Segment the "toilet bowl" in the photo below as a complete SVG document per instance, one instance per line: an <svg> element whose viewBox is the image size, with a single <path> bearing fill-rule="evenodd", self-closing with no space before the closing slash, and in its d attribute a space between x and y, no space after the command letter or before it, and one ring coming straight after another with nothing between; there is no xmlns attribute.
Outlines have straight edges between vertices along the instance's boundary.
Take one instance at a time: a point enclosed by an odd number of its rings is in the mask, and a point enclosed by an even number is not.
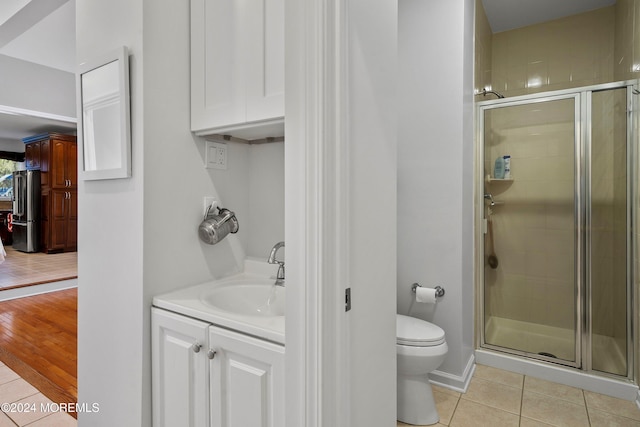
<svg viewBox="0 0 640 427"><path fill-rule="evenodd" d="M436 369L441 365L448 351L444 331L439 327L424 320L397 314L397 419L405 424L424 425L436 424L439 419L431 386L427 374Z"/></svg>

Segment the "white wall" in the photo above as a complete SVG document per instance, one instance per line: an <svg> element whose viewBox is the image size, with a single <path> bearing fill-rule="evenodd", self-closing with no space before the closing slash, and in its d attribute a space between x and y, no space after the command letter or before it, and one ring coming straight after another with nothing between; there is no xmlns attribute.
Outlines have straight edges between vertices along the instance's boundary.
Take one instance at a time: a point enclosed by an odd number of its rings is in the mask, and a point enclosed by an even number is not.
<svg viewBox="0 0 640 427"><path fill-rule="evenodd" d="M247 255L261 259L266 260L273 245L284 240L284 230L285 226L284 213L284 142L251 145L249 163L250 161L249 214L248 223L243 224L248 230ZM278 260L286 253L278 253Z"/></svg>
<svg viewBox="0 0 640 427"><path fill-rule="evenodd" d="M142 418L143 326L142 318L143 296L142 233L143 199L143 175L142 164L143 130L140 124L142 116L142 35L140 30L142 19L142 5L141 1L119 0L107 3L94 0L77 0L76 5L77 58L80 62L95 53L108 51L120 45L127 45L131 50L131 112L132 118L133 178L124 180L78 182L78 402L99 402L101 412L94 414L78 414L78 421L81 426L137 425Z"/></svg>
<svg viewBox="0 0 640 427"><path fill-rule="evenodd" d="M396 0L361 0L349 2L349 43L348 47L349 93L348 128L350 199L348 214L350 228L349 241L349 266L353 308L350 316L351 376L351 422L344 425L356 427L396 425L396 318L395 311L396 241L397 143L398 139L397 100L398 7Z"/></svg>
<svg viewBox="0 0 640 427"><path fill-rule="evenodd" d="M0 105L9 106L29 110L69 117L76 117L75 80L75 74L25 61L4 55L0 55L0 67L4 84L0 85Z"/></svg>
<svg viewBox="0 0 640 427"><path fill-rule="evenodd" d="M205 145L203 139L193 136L189 129L189 36L189 2L167 2L120 0L106 3L95 0L77 0L77 46L79 59L126 44L131 50L132 143L133 151L132 178L124 180L81 182L79 188L79 303L78 364L79 402L100 402L100 413L79 415L80 426L151 425L150 308L153 296L178 288L240 272L248 243L252 201L250 189L256 187L252 180L261 181L275 192L275 200L282 200L283 160L275 161L282 145L255 151L274 163L273 174L266 163L258 165L252 173L252 146L228 143L228 170L221 171L204 168ZM236 211L240 222L240 232L213 246L200 243L196 228L202 220L203 196L216 196L226 208ZM267 235L266 240L283 240L282 235ZM265 228L282 230L267 222ZM269 215L277 215L277 209L270 208Z"/></svg>
<svg viewBox="0 0 640 427"><path fill-rule="evenodd" d="M96 0L76 0L76 13L77 57L79 62L101 52L105 52L121 45L127 45L131 51L131 68L132 162L133 178L124 180L78 182L78 402L94 402L100 404L100 413L78 415L79 426L141 425L143 409L142 392L144 334L143 311L143 161L142 44L142 2L127 0L104 2Z"/></svg>
<svg viewBox="0 0 640 427"><path fill-rule="evenodd" d="M473 353L473 111L472 103L473 51L473 0L399 0L399 80L400 84L398 158L398 264L397 285L398 313L411 315L431 321L444 329L449 350L446 360L433 378L457 387L464 387L465 372ZM441 285L447 293L435 307L411 302L410 286L414 281L426 286Z"/></svg>
<svg viewBox="0 0 640 427"><path fill-rule="evenodd" d="M20 140L5 140L0 138L0 151L21 152L23 153L25 150L25 144Z"/></svg>

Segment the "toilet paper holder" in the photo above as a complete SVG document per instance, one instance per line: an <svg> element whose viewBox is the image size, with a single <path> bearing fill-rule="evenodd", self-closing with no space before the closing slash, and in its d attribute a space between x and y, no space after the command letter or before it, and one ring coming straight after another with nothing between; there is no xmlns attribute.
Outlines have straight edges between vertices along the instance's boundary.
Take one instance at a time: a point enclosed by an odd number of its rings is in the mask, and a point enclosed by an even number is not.
<svg viewBox="0 0 640 427"><path fill-rule="evenodd" d="M445 294L445 290L440 286L435 286L436 296L437 297L443 297ZM421 285L417 283L413 283L411 287L411 289L412 293L416 293L416 289L419 287L423 287Z"/></svg>

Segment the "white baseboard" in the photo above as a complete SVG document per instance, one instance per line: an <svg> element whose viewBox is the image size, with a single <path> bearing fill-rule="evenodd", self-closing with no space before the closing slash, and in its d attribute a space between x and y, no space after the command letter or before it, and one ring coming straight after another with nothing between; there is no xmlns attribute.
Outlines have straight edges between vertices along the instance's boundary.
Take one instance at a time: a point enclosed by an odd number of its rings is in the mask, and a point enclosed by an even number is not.
<svg viewBox="0 0 640 427"><path fill-rule="evenodd" d="M441 387L447 388L464 394L467 390L475 369L475 357L472 353L469 358L463 373L461 376L454 375L449 373L437 370L434 371L429 374L429 378L431 383Z"/></svg>
<svg viewBox="0 0 640 427"><path fill-rule="evenodd" d="M46 283L37 285L27 286L4 290L0 290L0 301L4 301L36 295L46 293L77 287L77 279L66 280Z"/></svg>

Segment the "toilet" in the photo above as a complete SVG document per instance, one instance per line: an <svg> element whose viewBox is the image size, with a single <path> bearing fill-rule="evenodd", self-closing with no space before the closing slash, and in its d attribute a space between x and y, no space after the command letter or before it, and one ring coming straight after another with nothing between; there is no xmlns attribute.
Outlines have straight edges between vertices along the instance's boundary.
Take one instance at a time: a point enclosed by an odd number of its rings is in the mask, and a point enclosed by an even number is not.
<svg viewBox="0 0 640 427"><path fill-rule="evenodd" d="M436 424L439 419L431 386L427 374L438 368L443 362L448 350L444 332L440 327L420 319L398 314L397 323L397 419L405 424L424 425Z"/></svg>

